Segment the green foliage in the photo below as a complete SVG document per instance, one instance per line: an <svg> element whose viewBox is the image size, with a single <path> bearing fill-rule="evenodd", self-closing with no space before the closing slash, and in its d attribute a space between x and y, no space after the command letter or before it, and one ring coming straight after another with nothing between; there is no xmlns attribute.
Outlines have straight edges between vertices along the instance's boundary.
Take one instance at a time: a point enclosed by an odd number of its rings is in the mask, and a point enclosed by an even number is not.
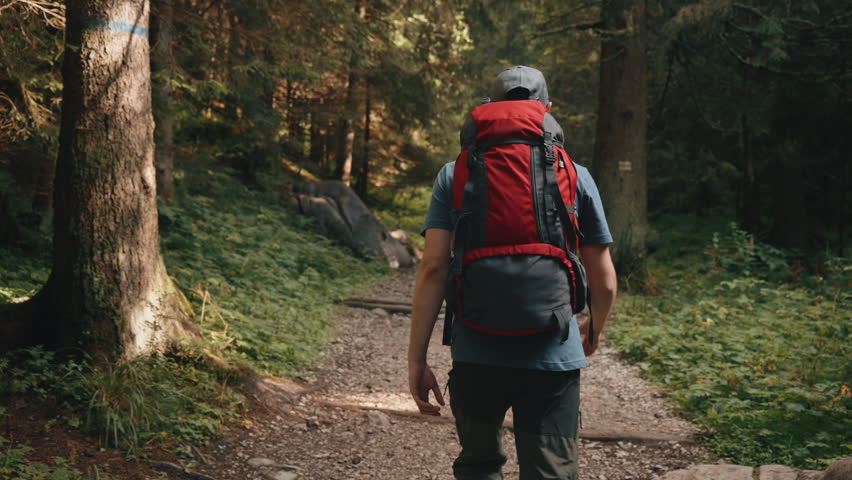
<svg viewBox="0 0 852 480"><path fill-rule="evenodd" d="M658 228L664 233L662 250L651 258L651 272L660 279L662 294L656 297L624 296L608 333L614 344L628 359L637 363L646 375L670 389L671 395L695 421L711 430L707 439L717 452L747 465L778 463L820 469L835 458L850 455L852 448L850 407L852 403L849 381L852 376L852 330L849 325L852 297L846 284L851 266L848 260L833 259L811 278L792 275L787 253L760 243L734 225L726 233L708 234L719 222L692 223L686 218L666 219ZM685 246L694 246L709 245L703 252Z"/></svg>
<svg viewBox="0 0 852 480"><path fill-rule="evenodd" d="M729 232L725 235L718 232L713 233L710 247L706 251L713 265L729 274L746 277L754 275L762 275L766 278L784 279L778 275L786 276L789 272L787 254L783 251L770 245L757 242L753 235L739 228L736 223L729 223Z"/></svg>
<svg viewBox="0 0 852 480"><path fill-rule="evenodd" d="M40 463L34 463L26 460L27 455L33 449L25 445L12 446L8 440L0 435L0 478L11 480L81 480L92 477L85 476L78 470L74 468L63 457L55 457L53 466ZM104 475L97 475L100 480L108 480L112 477Z"/></svg>
<svg viewBox="0 0 852 480"><path fill-rule="evenodd" d="M0 247L0 303L7 303L19 298L29 297L35 294L48 278L49 272L49 252L42 251L37 254L26 252L16 248L10 248Z"/></svg>
<svg viewBox="0 0 852 480"><path fill-rule="evenodd" d="M54 352L45 351L42 347L38 346L29 349L14 351L0 357L0 371L3 375L4 382L0 384L0 394L31 394L45 400L58 388L77 383L84 369L83 364L75 361L60 361ZM83 398L82 393L72 388L62 393L79 404Z"/></svg>
<svg viewBox="0 0 852 480"><path fill-rule="evenodd" d="M70 461L62 457L53 457L53 466L28 460L27 456L33 449L29 446L18 443L14 445L9 440L0 435L0 478L7 480L82 480L86 479L105 480L110 480L114 477L102 473L95 467L92 475L85 475L71 465ZM0 418L5 414L5 408L0 406Z"/></svg>
<svg viewBox="0 0 852 480"><path fill-rule="evenodd" d="M64 43L62 31L64 22L60 1L50 0L36 6L23 2L7 2L0 12L0 70L3 74L0 78L0 138L14 142L33 142L40 147L48 148L57 139L58 129L55 123L59 110L56 101L61 94L62 88L59 66ZM0 142L0 159L12 145Z"/></svg>
<svg viewBox="0 0 852 480"><path fill-rule="evenodd" d="M60 66L64 43L62 27L64 20L62 1L48 0L39 2L4 2L0 9L0 243L12 244L35 251L43 248L46 243L38 228L50 185L53 165L58 150L59 116L62 85Z"/></svg>
<svg viewBox="0 0 852 480"><path fill-rule="evenodd" d="M431 188L424 186L412 186L400 191L380 190L372 199L371 206L380 218L382 222L389 230L400 229L406 232L414 247L422 250L424 246L424 240L420 233L431 199Z"/></svg>
<svg viewBox="0 0 852 480"><path fill-rule="evenodd" d="M232 354L263 372L277 374L295 373L315 360L320 349L330 339L334 301L370 287L374 280L389 272L383 265L356 258L350 251L311 231L312 220L288 210L276 193L250 190L223 172L193 172L188 196L180 199L180 206L161 206L162 246L169 271L183 290L189 292L197 315L196 320L207 339L227 354Z"/></svg>

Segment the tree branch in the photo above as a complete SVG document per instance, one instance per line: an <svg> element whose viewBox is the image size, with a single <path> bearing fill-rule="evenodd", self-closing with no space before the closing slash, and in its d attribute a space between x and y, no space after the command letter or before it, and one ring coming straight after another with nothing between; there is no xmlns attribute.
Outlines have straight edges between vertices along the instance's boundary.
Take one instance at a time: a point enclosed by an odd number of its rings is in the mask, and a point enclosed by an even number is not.
<svg viewBox="0 0 852 480"><path fill-rule="evenodd" d="M42 17L48 25L57 29L64 30L65 26L65 5L57 0L6 0L0 2L0 12L16 5L20 5L24 9Z"/></svg>
<svg viewBox="0 0 852 480"><path fill-rule="evenodd" d="M598 30L602 28L603 24L600 20L595 22L574 24L562 27L561 28L537 34L533 37L537 38L554 35L557 35L579 30Z"/></svg>

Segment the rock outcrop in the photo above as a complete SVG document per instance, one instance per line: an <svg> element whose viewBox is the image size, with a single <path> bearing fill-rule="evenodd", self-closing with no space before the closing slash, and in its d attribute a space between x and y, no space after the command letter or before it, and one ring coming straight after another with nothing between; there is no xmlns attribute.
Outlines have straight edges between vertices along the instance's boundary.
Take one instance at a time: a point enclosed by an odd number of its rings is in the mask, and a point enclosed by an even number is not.
<svg viewBox="0 0 852 480"><path fill-rule="evenodd" d="M356 253L383 259L393 268L408 267L413 265L414 261L412 256L402 243L393 236L350 188L341 182L335 181L323 181L299 185L293 189L299 208L302 213L316 218L328 236L346 245Z"/></svg>
<svg viewBox="0 0 852 480"><path fill-rule="evenodd" d="M837 461L827 468L819 480L852 480L852 457L848 457Z"/></svg>

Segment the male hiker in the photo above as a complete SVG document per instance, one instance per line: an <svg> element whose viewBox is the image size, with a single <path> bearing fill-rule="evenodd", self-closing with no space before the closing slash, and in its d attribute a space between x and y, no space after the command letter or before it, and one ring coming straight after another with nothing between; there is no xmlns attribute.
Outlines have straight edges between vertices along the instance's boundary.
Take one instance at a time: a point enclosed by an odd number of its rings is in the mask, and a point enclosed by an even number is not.
<svg viewBox="0 0 852 480"><path fill-rule="evenodd" d="M408 358L410 392L422 414L439 415L440 406L445 404L441 388L426 361L429 340L443 300L447 299L444 342L452 345L453 366L449 376L450 401L462 450L452 466L456 479L501 479L506 456L501 444L502 425L507 409L513 408L514 430L521 479L577 479L577 447L580 369L587 366L586 357L594 352L616 294L616 277L607 246L612 242L597 189L587 170L573 163L562 148L563 132L552 116L544 77L539 70L517 65L498 74L491 100L472 111L461 133L462 154L439 172L424 227L425 248L416 283ZM592 321L580 327L572 313L581 311L589 298ZM430 390L438 406L429 401Z"/></svg>

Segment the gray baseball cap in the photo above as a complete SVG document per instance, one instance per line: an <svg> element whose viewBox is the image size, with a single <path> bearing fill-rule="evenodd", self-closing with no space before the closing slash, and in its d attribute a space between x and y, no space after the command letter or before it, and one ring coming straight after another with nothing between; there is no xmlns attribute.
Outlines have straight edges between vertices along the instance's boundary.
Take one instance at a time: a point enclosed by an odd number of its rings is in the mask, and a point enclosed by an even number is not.
<svg viewBox="0 0 852 480"><path fill-rule="evenodd" d="M527 66L518 65L504 70L497 75L491 95L492 101L502 101L506 99L506 94L513 89L521 87L527 89L530 93L529 99L541 101L545 106L549 102L549 98L545 78L541 71Z"/></svg>

